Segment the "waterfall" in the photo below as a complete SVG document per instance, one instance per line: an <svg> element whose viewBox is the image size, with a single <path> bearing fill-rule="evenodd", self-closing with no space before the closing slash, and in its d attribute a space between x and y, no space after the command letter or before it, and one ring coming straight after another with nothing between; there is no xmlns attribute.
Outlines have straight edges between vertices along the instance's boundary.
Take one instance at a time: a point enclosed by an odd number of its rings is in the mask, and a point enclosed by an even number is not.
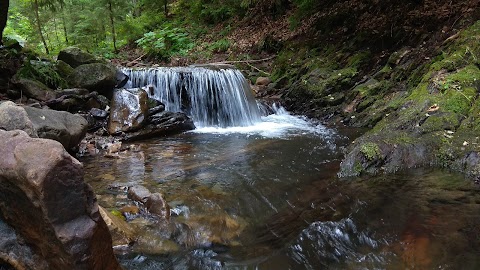
<svg viewBox="0 0 480 270"><path fill-rule="evenodd" d="M248 83L241 72L235 69L221 67L213 68L198 66L190 67L167 67L143 69L126 69L122 71L131 78L125 87L130 88L146 87L154 91L148 91L150 96L165 104L166 110L174 112L182 111L190 115L198 127L218 126L216 127L249 126L261 121L260 112Z"/></svg>

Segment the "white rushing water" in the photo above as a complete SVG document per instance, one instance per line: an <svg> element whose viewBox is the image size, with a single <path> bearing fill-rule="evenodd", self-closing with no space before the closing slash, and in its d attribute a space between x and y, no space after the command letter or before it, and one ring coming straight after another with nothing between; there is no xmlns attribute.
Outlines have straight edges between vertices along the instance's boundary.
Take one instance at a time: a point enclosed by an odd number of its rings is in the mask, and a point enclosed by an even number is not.
<svg viewBox="0 0 480 270"><path fill-rule="evenodd" d="M187 113L194 121L197 128L194 133L232 134L237 133L251 135L259 135L265 137L280 137L307 134L323 135L332 132L321 125L314 124L304 118L291 115L283 107L275 105L269 110L262 110L255 100L251 88L241 72L233 68L180 67L162 68L136 69L126 69L122 70L131 78L125 87L130 88L146 88L150 96L164 103L167 111L177 112L181 111ZM269 115L263 111L274 111Z"/></svg>
<svg viewBox="0 0 480 270"><path fill-rule="evenodd" d="M208 127L198 128L191 132L200 133L225 134L236 134L259 135L263 137L267 137L271 138L310 134L321 135L331 134L332 130L328 129L322 125L313 123L305 118L292 115L286 111L283 107L274 104L273 109L274 113L266 116L261 116L261 121L257 122L250 126L230 127L220 128L222 127Z"/></svg>
<svg viewBox="0 0 480 270"><path fill-rule="evenodd" d="M122 70L131 78L125 87L129 88L146 87L152 90L150 96L164 103L167 111L178 112L182 111L191 116L197 127L213 127L251 126L261 121L259 109L247 81L239 70L226 68L213 69L202 67L175 67L171 68L163 67L161 68L139 69L126 69Z"/></svg>

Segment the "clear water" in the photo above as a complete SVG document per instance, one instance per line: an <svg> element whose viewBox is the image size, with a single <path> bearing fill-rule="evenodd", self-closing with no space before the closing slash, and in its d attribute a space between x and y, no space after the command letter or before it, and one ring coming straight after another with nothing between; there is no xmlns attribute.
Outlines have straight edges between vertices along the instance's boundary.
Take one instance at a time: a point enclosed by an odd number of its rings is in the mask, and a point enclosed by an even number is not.
<svg viewBox="0 0 480 270"><path fill-rule="evenodd" d="M172 217L168 220L145 220L140 217L129 221L139 237L137 243L117 256L126 269L480 269L480 195L478 187L458 175L438 170L415 170L396 175L337 180L336 175L345 146L357 135L351 130L343 131L333 130L280 111L251 126L238 128L203 128L176 136L137 143L138 150L121 153L119 158L90 157L83 159L87 179L99 196L99 203L110 211L133 203L127 199L122 187L141 183L153 192L161 192L172 207Z"/></svg>

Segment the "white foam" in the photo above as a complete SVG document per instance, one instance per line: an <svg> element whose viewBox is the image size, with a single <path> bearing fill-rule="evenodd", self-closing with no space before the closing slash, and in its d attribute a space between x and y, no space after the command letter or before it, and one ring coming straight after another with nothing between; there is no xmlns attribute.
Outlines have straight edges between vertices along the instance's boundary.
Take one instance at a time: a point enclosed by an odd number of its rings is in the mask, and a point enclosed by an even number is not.
<svg viewBox="0 0 480 270"><path fill-rule="evenodd" d="M295 116L290 114L284 109L280 107L276 111L276 113L267 116L261 117L262 121L250 126L240 127L229 127L225 128L215 127L204 127L196 129L192 132L197 133L220 134L238 134L257 135L270 138L295 136L308 134L323 135L330 134L333 132L320 124L315 124L303 117Z"/></svg>

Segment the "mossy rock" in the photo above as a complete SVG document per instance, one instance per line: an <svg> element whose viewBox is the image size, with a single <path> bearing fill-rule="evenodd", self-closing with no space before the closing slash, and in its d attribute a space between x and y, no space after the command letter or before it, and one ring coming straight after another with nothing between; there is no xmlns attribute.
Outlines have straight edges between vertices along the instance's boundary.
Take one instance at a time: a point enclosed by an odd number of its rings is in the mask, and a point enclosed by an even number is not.
<svg viewBox="0 0 480 270"><path fill-rule="evenodd" d="M55 64L55 69L60 76L65 79L69 77L74 72L74 68L73 68L65 62L61 60L58 60Z"/></svg>
<svg viewBox="0 0 480 270"><path fill-rule="evenodd" d="M379 147L376 143L370 142L369 142L361 145L360 150L360 152L364 155L367 160L371 161L381 157L381 151Z"/></svg>
<svg viewBox="0 0 480 270"><path fill-rule="evenodd" d="M443 131L447 130L454 131L460 126L461 121L463 117L457 113L451 112L439 112L432 115L428 116L424 122L418 128L421 133L430 133L438 131Z"/></svg>
<svg viewBox="0 0 480 270"><path fill-rule="evenodd" d="M60 51L57 59L63 61L69 65L73 68L77 68L79 66L87 64L98 63L105 63L105 61L100 59L98 59L93 55L89 53L82 51L80 48L76 47L69 47Z"/></svg>

